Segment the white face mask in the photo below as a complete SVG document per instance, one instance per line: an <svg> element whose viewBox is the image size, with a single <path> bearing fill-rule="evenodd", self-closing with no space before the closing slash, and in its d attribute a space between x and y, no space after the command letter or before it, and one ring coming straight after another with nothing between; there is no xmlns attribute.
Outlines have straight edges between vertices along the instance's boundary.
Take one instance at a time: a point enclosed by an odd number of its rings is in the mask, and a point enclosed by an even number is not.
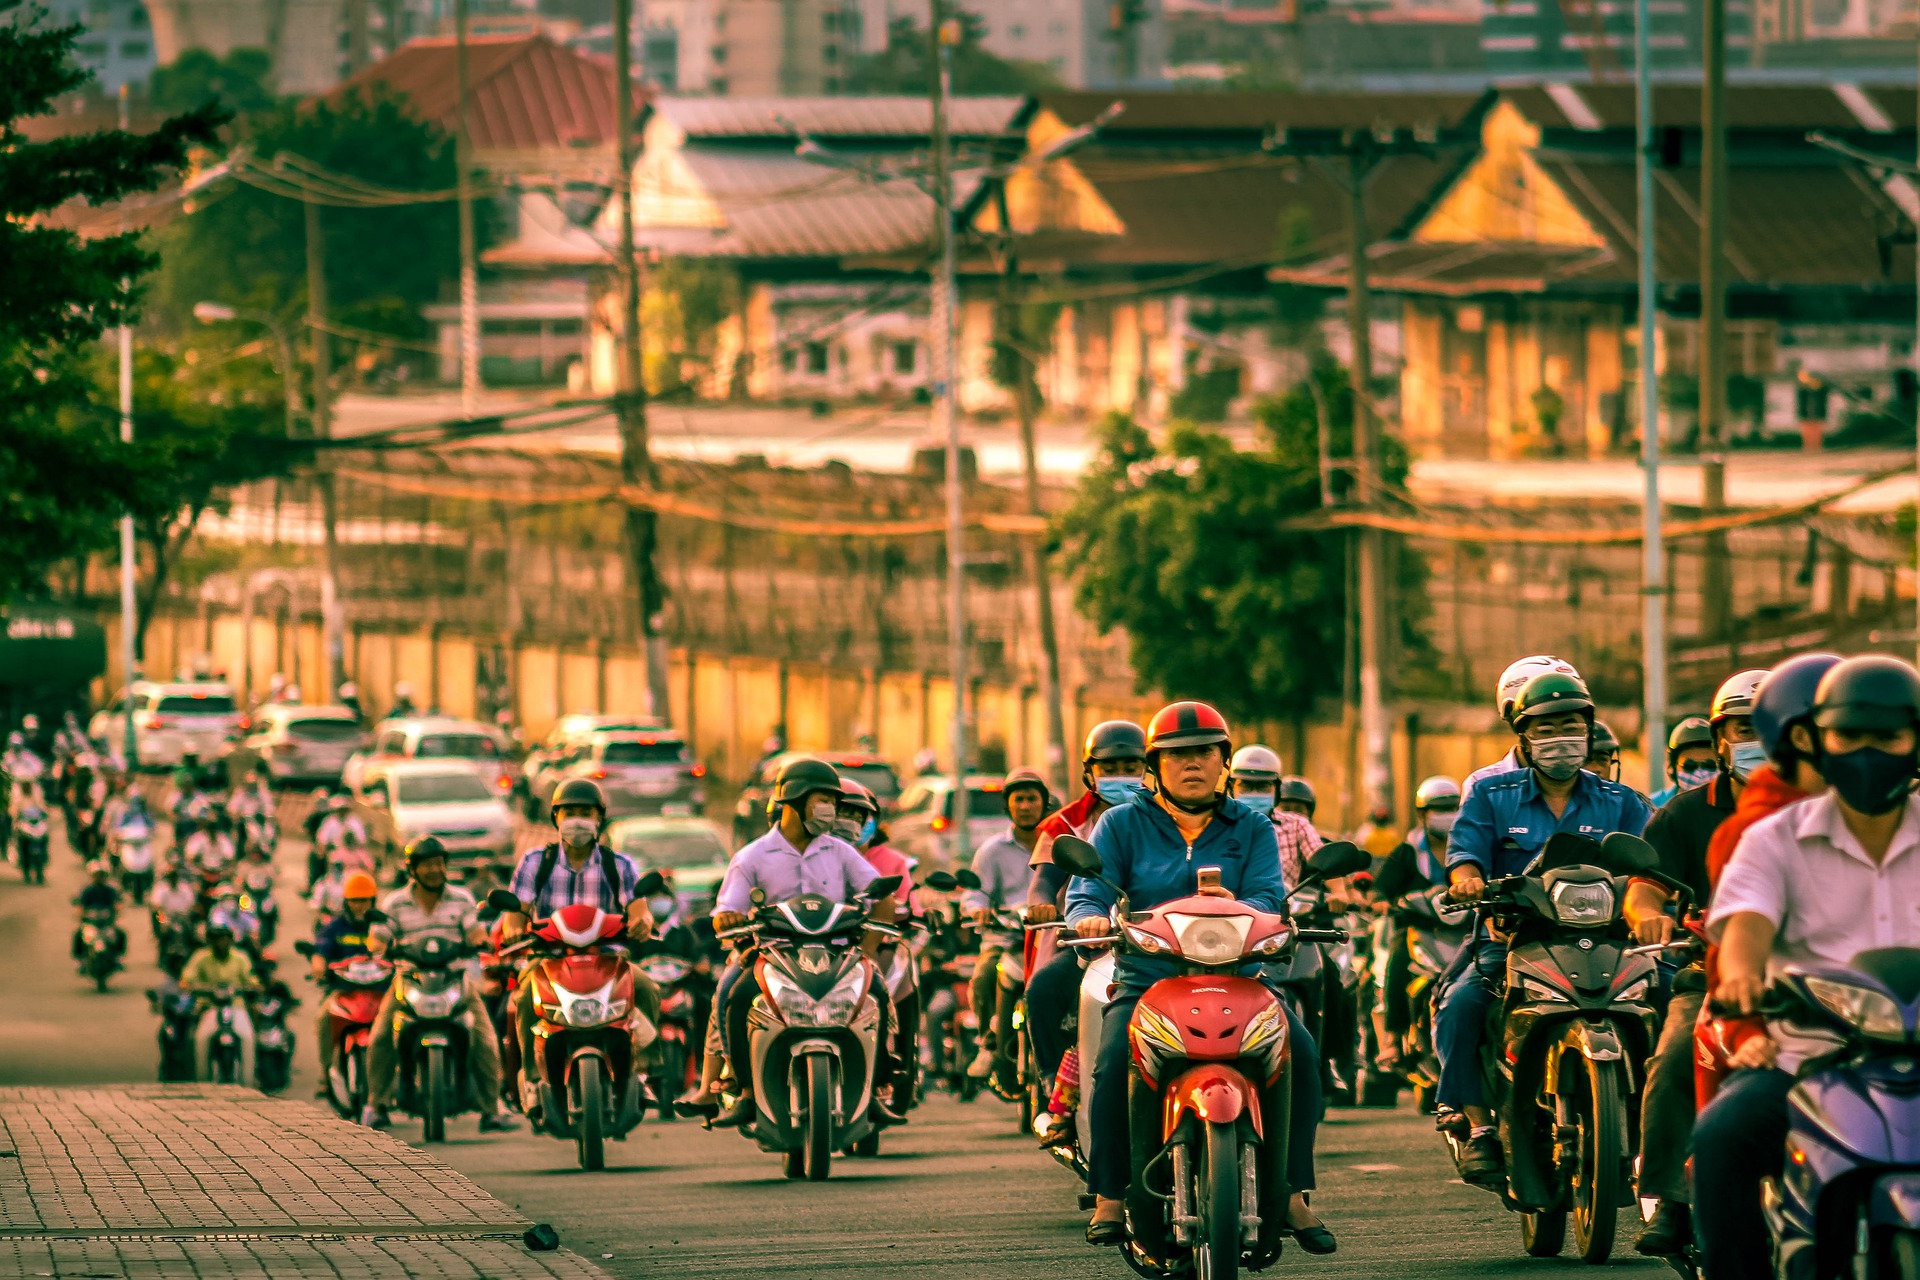
<svg viewBox="0 0 1920 1280"><path fill-rule="evenodd" d="M598 833L598 825L593 819L581 817L563 819L559 825L560 836L565 843L574 847L580 847L592 844Z"/></svg>
<svg viewBox="0 0 1920 1280"><path fill-rule="evenodd" d="M1429 811L1425 819L1425 824L1429 832L1445 835L1452 830L1459 814L1457 810Z"/></svg>
<svg viewBox="0 0 1920 1280"><path fill-rule="evenodd" d="M817 837L832 830L837 816L837 806L830 801L809 805L804 821L804 828L809 837Z"/></svg>

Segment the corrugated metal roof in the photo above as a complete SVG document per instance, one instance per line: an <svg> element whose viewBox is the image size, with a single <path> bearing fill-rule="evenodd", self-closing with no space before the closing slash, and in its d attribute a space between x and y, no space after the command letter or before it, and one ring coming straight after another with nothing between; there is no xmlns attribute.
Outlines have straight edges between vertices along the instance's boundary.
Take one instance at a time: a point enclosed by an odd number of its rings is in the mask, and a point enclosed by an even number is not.
<svg viewBox="0 0 1920 1280"><path fill-rule="evenodd" d="M1490 95L1483 93L1320 93L1302 92L1240 93L1124 90L1043 92L1035 96L1038 106L1074 126L1089 122L1117 99L1126 105L1122 114L1102 130L1103 136L1120 136L1137 132L1262 132L1276 125L1299 129L1334 129L1432 126L1456 128L1471 124Z"/></svg>
<svg viewBox="0 0 1920 1280"><path fill-rule="evenodd" d="M925 97L891 96L883 97L661 98L654 102L654 113L665 116L691 140L718 138L788 138L792 131L775 120L781 116L803 131L819 138L928 137L931 129L931 106ZM1004 134L1024 101L1018 97L956 97L949 101L949 129L955 136L981 138Z"/></svg>
<svg viewBox="0 0 1920 1280"><path fill-rule="evenodd" d="M1857 132L1864 128L1858 116L1831 84L1729 85L1726 89L1727 122L1730 129L1792 133L1817 129L1838 132ZM1572 119L1560 99L1569 92L1576 94L1604 130L1631 130L1635 123L1634 90L1630 84L1611 85L1574 84L1503 89L1500 96L1535 124L1554 129L1591 129L1594 122ZM1702 110L1701 91L1696 85L1664 84L1652 88L1655 127L1699 129ZM1912 129L1915 116L1911 90L1902 95L1875 89L1866 96L1897 129Z"/></svg>

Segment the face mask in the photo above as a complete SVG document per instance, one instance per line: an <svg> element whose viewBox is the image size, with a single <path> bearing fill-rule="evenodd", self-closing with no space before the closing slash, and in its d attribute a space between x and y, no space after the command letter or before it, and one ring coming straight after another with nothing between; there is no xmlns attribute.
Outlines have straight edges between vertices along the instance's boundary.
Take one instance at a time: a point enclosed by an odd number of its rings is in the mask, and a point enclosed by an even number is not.
<svg viewBox="0 0 1920 1280"><path fill-rule="evenodd" d="M863 847L872 842L877 832L877 823L874 818L870 817L864 821L857 834L857 842L859 846Z"/></svg>
<svg viewBox="0 0 1920 1280"><path fill-rule="evenodd" d="M1549 779L1562 782L1573 778L1579 771L1588 755L1589 744L1586 735L1581 735L1529 741L1529 751L1532 765Z"/></svg>
<svg viewBox="0 0 1920 1280"><path fill-rule="evenodd" d="M1450 833L1456 823L1458 815L1457 811L1449 810L1428 812L1425 819L1425 826L1430 833L1444 835Z"/></svg>
<svg viewBox="0 0 1920 1280"><path fill-rule="evenodd" d="M809 806L803 825L808 836L815 837L825 834L833 830L836 822L836 808L831 803Z"/></svg>
<svg viewBox="0 0 1920 1280"><path fill-rule="evenodd" d="M1730 771L1736 779L1744 783L1756 769L1766 762L1767 758L1764 746L1757 741L1734 743L1731 754Z"/></svg>
<svg viewBox="0 0 1920 1280"><path fill-rule="evenodd" d="M1144 789L1140 779L1132 777L1103 777L1095 780L1095 790L1100 799L1108 805L1120 805L1128 802L1141 793Z"/></svg>
<svg viewBox="0 0 1920 1280"><path fill-rule="evenodd" d="M853 819L836 817L832 826L833 833L841 839L851 842L857 840L859 833L859 826Z"/></svg>
<svg viewBox="0 0 1920 1280"><path fill-rule="evenodd" d="M1681 790L1690 790L1703 785L1714 777L1718 770L1717 766L1712 764L1704 764L1679 770L1675 775L1677 784Z"/></svg>
<svg viewBox="0 0 1920 1280"><path fill-rule="evenodd" d="M579 847L591 844L598 834L598 824L591 818L576 817L563 819L559 825L559 832L563 841L570 846Z"/></svg>
<svg viewBox="0 0 1920 1280"><path fill-rule="evenodd" d="M1879 815L1891 812L1904 803L1920 757L1915 751L1896 755L1869 746L1842 753L1827 754L1821 762L1820 771L1840 799L1849 807L1862 814Z"/></svg>
<svg viewBox="0 0 1920 1280"><path fill-rule="evenodd" d="M674 898L670 896L657 896L648 898L648 909L657 921L669 918L673 913L676 903Z"/></svg>
<svg viewBox="0 0 1920 1280"><path fill-rule="evenodd" d="M1271 793L1255 793L1236 797L1242 804L1256 812L1265 815L1269 815L1273 812L1276 802L1276 796Z"/></svg>

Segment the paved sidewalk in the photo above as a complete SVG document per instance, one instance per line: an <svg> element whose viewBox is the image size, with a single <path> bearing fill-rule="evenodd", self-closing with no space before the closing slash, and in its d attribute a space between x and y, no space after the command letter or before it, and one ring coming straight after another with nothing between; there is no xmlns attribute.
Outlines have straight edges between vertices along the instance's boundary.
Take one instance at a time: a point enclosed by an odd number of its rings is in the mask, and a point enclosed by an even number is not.
<svg viewBox="0 0 1920 1280"><path fill-rule="evenodd" d="M430 1155L302 1102L271 1098L236 1086L154 1085L107 1089L0 1089L0 1275L251 1280L256 1277L393 1278L605 1280L602 1272L569 1252L530 1253L519 1240L529 1221Z"/></svg>

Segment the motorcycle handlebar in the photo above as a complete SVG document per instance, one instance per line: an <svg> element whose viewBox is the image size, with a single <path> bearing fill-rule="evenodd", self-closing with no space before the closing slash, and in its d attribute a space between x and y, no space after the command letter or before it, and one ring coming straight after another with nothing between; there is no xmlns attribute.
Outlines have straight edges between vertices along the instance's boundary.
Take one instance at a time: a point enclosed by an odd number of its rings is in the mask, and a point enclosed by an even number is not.
<svg viewBox="0 0 1920 1280"><path fill-rule="evenodd" d="M1342 943L1349 940L1350 934L1344 929L1321 929L1301 928L1295 930L1296 941L1303 943Z"/></svg>

